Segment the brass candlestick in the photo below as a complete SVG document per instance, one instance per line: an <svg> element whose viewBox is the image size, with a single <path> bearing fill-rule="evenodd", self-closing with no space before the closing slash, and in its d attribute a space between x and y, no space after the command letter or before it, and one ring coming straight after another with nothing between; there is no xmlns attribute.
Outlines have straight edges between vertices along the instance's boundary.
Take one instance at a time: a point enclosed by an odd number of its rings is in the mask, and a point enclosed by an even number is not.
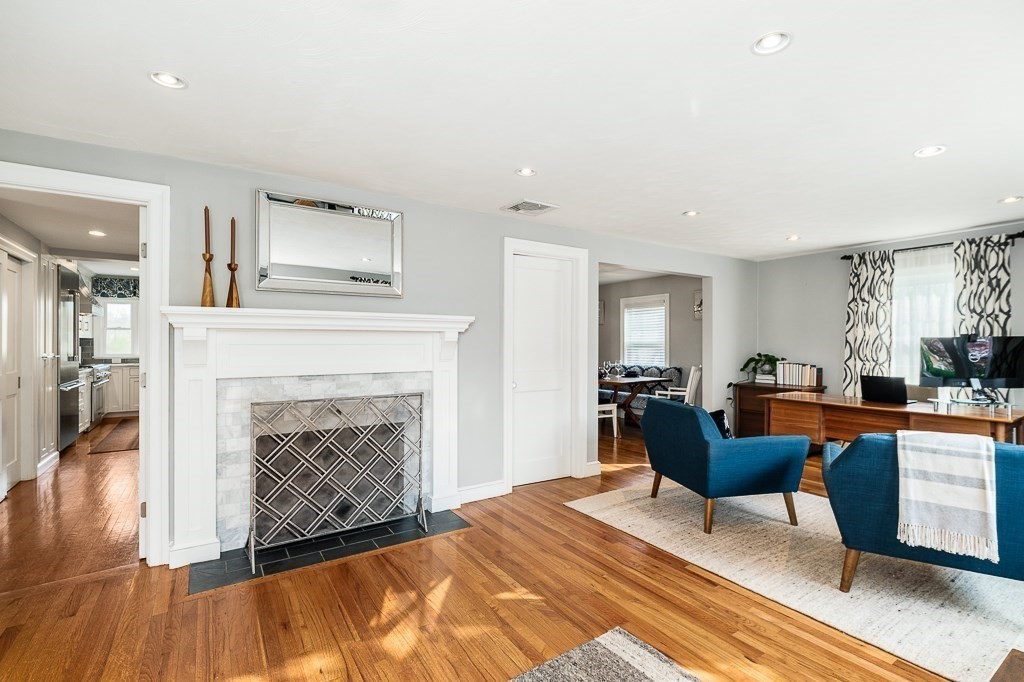
<svg viewBox="0 0 1024 682"><path fill-rule="evenodd" d="M235 262L236 222L234 217L231 218L231 259L226 268L231 272L226 307L233 308L240 308L240 302L236 279L236 273L239 265Z"/></svg>
<svg viewBox="0 0 1024 682"><path fill-rule="evenodd" d="M209 206L204 207L205 229L205 252L201 255L205 263L205 269L201 300L201 307L215 307L215 302L211 264L214 256L211 252L210 237L210 219Z"/></svg>

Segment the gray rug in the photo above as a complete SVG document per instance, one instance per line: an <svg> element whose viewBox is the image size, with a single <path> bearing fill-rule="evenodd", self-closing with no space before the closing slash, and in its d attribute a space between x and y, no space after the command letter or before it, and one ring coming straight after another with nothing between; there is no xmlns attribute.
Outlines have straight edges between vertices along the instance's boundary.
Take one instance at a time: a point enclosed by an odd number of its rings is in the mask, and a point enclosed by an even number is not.
<svg viewBox="0 0 1024 682"><path fill-rule="evenodd" d="M569 651L515 678L513 682L699 682L699 678L683 670L659 651L620 628L615 628L601 636Z"/></svg>
<svg viewBox="0 0 1024 682"><path fill-rule="evenodd" d="M795 500L800 526L789 526L782 494L723 499L716 505L714 532L710 536L702 533L703 498L666 480L657 499L651 499L649 486L617 490L566 503L577 510L748 589L939 674L955 680L989 680L1011 649L1024 643L1024 582L994 577L869 554L863 556L850 594L838 590L844 551L828 499L797 492Z"/></svg>

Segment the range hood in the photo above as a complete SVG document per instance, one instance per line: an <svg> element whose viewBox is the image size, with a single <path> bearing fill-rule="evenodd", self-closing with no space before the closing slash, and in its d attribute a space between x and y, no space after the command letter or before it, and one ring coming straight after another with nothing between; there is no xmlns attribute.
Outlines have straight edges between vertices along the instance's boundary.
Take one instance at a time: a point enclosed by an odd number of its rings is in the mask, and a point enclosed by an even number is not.
<svg viewBox="0 0 1024 682"><path fill-rule="evenodd" d="M92 293L84 278L80 278L80 314L90 314L96 316L104 316L104 310L102 305Z"/></svg>

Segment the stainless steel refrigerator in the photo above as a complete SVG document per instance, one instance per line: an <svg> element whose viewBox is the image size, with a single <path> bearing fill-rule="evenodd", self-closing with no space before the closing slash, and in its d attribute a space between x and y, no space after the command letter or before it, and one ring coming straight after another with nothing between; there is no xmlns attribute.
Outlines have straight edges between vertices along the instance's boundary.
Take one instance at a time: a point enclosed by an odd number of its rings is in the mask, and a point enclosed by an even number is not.
<svg viewBox="0 0 1024 682"><path fill-rule="evenodd" d="M79 403L80 391L85 383L79 380L80 350L79 344L80 278L78 273L60 266L58 274L58 319L57 323L59 363L59 449L62 450L76 441L79 430Z"/></svg>

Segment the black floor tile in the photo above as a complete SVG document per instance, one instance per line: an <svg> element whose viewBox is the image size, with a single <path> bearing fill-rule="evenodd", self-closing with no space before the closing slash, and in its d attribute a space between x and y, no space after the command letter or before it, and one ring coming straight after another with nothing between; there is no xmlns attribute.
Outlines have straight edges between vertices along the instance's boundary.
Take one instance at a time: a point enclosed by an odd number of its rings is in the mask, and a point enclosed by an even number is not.
<svg viewBox="0 0 1024 682"><path fill-rule="evenodd" d="M286 546L289 557L295 557L341 546L342 542L336 537L328 537L315 540L298 543Z"/></svg>
<svg viewBox="0 0 1024 682"><path fill-rule="evenodd" d="M368 529L346 533L337 537L342 540L345 545L353 544L386 536L393 534L390 528L383 526L378 526Z"/></svg>
<svg viewBox="0 0 1024 682"><path fill-rule="evenodd" d="M419 529L414 529L407 531L380 538L376 538L373 542L380 548L397 545L414 540L429 537Z"/></svg>
<svg viewBox="0 0 1024 682"><path fill-rule="evenodd" d="M273 548L264 550L257 550L256 557L257 564L268 563L281 560L288 558L288 554L286 548L282 547Z"/></svg>
<svg viewBox="0 0 1024 682"><path fill-rule="evenodd" d="M324 562L320 553L312 553L301 556L289 558L279 561L262 564L259 568L265 576L274 574L293 569Z"/></svg>
<svg viewBox="0 0 1024 682"><path fill-rule="evenodd" d="M251 564L249 558L243 554L241 557L231 558L223 562L225 571L230 572L244 568L250 568ZM223 561L223 554L222 559Z"/></svg>
<svg viewBox="0 0 1024 682"><path fill-rule="evenodd" d="M224 552L222 553L220 559L225 561L241 557L242 558L247 558L247 551L245 547Z"/></svg>
<svg viewBox="0 0 1024 682"><path fill-rule="evenodd" d="M329 561L341 558L355 555L378 549L373 540L368 540L362 542L350 544L337 548L325 550L321 553L325 561Z"/></svg>

